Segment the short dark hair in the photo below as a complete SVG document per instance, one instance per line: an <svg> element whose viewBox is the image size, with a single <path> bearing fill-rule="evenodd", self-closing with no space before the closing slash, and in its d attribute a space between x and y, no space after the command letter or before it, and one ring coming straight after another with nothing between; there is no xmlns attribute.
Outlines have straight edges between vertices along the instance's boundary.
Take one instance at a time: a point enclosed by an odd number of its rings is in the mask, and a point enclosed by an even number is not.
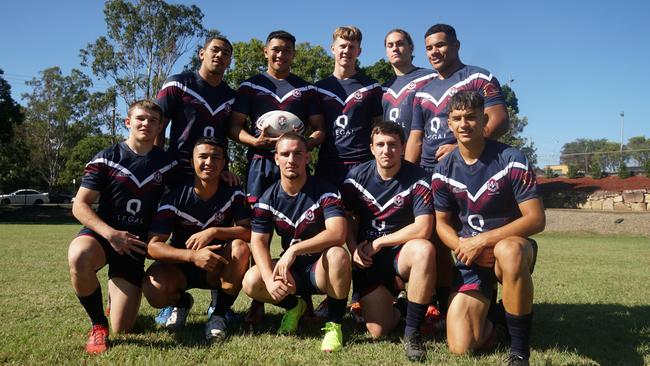
<svg viewBox="0 0 650 366"><path fill-rule="evenodd" d="M306 151L307 149L307 140L304 135L298 133L293 131L283 133L280 137L276 142L276 150L279 145L281 141L288 140L298 141L302 143L304 146Z"/></svg>
<svg viewBox="0 0 650 366"><path fill-rule="evenodd" d="M393 33L399 33L403 35L406 39L409 45L413 47L414 47L414 44L411 36L408 32L404 30L399 28L394 28L396 29L391 29L386 35L384 39L384 45L386 45L386 41L388 36Z"/></svg>
<svg viewBox="0 0 650 366"><path fill-rule="evenodd" d="M457 41L457 37L455 29L451 26L446 24L436 24L432 26L426 31L424 38L426 38L425 39L431 35L437 33L444 33L450 38Z"/></svg>
<svg viewBox="0 0 650 366"><path fill-rule="evenodd" d="M195 143L193 148L194 148L199 145L210 145L212 146L221 148L225 159L228 149L228 145L226 140L222 139L219 139L215 137L203 136L198 139Z"/></svg>
<svg viewBox="0 0 650 366"><path fill-rule="evenodd" d="M161 108L154 101L146 99L138 100L130 104L127 113L128 118L134 109L139 108L143 109L147 111L157 113L162 123L163 113Z"/></svg>
<svg viewBox="0 0 650 366"><path fill-rule="evenodd" d="M462 90L453 95L450 101L448 108L448 113L450 113L454 110L466 110L470 109L475 110L484 110L484 98L479 92L471 90Z"/></svg>
<svg viewBox="0 0 650 366"><path fill-rule="evenodd" d="M403 128L398 124L394 122L390 121L382 121L374 124L371 131L370 139L372 144L374 135L380 134L393 135L397 135L399 138L403 146L406 141L405 134Z"/></svg>
<svg viewBox="0 0 650 366"><path fill-rule="evenodd" d="M291 42L294 49L295 49L295 45L296 39L293 35L286 31L282 30L277 30L272 32L268 35L265 45L266 44L267 44L273 39L279 39Z"/></svg>
<svg viewBox="0 0 650 366"><path fill-rule="evenodd" d="M233 47L231 43L225 36L217 35L212 35L206 39L202 48L206 49L213 40L218 40L222 41L228 45L232 54L233 50Z"/></svg>

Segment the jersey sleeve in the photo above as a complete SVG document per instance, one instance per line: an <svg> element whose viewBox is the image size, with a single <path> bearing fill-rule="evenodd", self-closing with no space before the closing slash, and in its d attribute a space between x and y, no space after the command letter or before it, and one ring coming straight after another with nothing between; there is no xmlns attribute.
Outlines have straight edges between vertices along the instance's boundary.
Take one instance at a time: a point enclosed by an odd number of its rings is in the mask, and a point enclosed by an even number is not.
<svg viewBox="0 0 650 366"><path fill-rule="evenodd" d="M383 115L382 96L383 98L383 88L377 83L374 89L373 87L370 110L371 110L371 115L373 118L378 117L382 117Z"/></svg>
<svg viewBox="0 0 650 366"><path fill-rule="evenodd" d="M251 87L247 84L251 84L248 82L243 82L240 86L236 94L235 101L232 108L233 111L241 113L245 115L250 115L251 111L253 91Z"/></svg>
<svg viewBox="0 0 650 366"><path fill-rule="evenodd" d="M416 93L413 99L412 104L412 115L411 130L423 131L425 122L423 114L423 110L420 104L420 99Z"/></svg>
<svg viewBox="0 0 650 366"><path fill-rule="evenodd" d="M539 198L539 197L535 174L525 155L520 151L513 149L509 149L514 152L509 165L511 165L508 175L516 201L520 203L533 198Z"/></svg>
<svg viewBox="0 0 650 366"><path fill-rule="evenodd" d="M169 119L173 119L173 112L180 102L181 104L183 91L181 87L183 85L178 81L171 79L165 81L163 86L157 95L155 103L161 108L165 117Z"/></svg>
<svg viewBox="0 0 650 366"><path fill-rule="evenodd" d="M345 217L344 209L340 194L337 192L327 192L321 196L320 201L320 206L322 207L324 218L327 219L335 217Z"/></svg>
<svg viewBox="0 0 650 366"><path fill-rule="evenodd" d="M501 104L505 104L505 99L501 88L499 82L496 77L492 76L490 80L480 79L476 79L479 83L477 90L478 90L484 98L485 102L485 107L488 107Z"/></svg>
<svg viewBox="0 0 650 366"><path fill-rule="evenodd" d="M107 165L108 159L105 158L102 153L99 153L88 163L84 169L83 175L81 183L81 187L96 191L100 191L108 184L109 172L108 173L109 166Z"/></svg>
<svg viewBox="0 0 650 366"><path fill-rule="evenodd" d="M253 219L251 224L251 228L253 232L265 234L269 234L273 232L273 227L274 215L271 209L271 206L268 202L263 195L254 206L253 211Z"/></svg>
<svg viewBox="0 0 650 366"><path fill-rule="evenodd" d="M413 197L413 213L415 217L422 215L428 215L433 214L433 200L430 185L426 181L424 176L413 185L412 193Z"/></svg>
<svg viewBox="0 0 650 366"><path fill-rule="evenodd" d="M174 222L176 218L176 213L177 211L174 200L175 195L174 190L165 195L161 200L158 210L152 220L149 230L150 234L152 233L164 235L171 235L174 227Z"/></svg>
<svg viewBox="0 0 650 366"><path fill-rule="evenodd" d="M437 168L436 169L432 177L431 189L434 203L434 207L436 211L444 212L448 212L455 211L457 207L456 202L452 193L449 189L447 184L448 178L444 175L442 171Z"/></svg>
<svg viewBox="0 0 650 366"><path fill-rule="evenodd" d="M249 206L246 201L246 197L242 190L238 187L233 194L232 203L233 221L236 222L246 219L250 219L251 215L251 211Z"/></svg>
<svg viewBox="0 0 650 366"><path fill-rule="evenodd" d="M305 97L304 98L306 105L307 116L310 117L315 115L322 114L322 111L319 97L316 86L310 86L310 88L304 93Z"/></svg>
<svg viewBox="0 0 650 366"><path fill-rule="evenodd" d="M355 185L356 182L351 174L348 174L341 187L341 192L342 202L345 210L355 212L359 212L360 206L360 201L359 192Z"/></svg>

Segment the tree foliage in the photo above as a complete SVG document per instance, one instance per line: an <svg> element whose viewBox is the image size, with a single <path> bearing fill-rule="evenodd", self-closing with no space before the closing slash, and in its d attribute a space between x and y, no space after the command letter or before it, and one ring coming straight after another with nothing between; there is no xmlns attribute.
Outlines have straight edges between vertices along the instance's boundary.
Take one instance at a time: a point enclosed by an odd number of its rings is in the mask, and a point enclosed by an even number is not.
<svg viewBox="0 0 650 366"><path fill-rule="evenodd" d="M107 34L99 38L80 51L83 66L90 67L94 75L108 82L127 105L138 99L151 99L171 72L174 65L182 55L194 47L198 37L205 33L202 24L203 14L197 6L169 4L162 0L139 0L135 1L119 0L108 0L105 4L104 12L107 29Z"/></svg>
<svg viewBox="0 0 650 366"><path fill-rule="evenodd" d="M0 144L5 143L10 143L13 139L16 126L20 125L24 119L24 115L20 109L20 105L11 97L11 85L1 76L4 75L4 71L0 68Z"/></svg>
<svg viewBox="0 0 650 366"><path fill-rule="evenodd" d="M79 185L85 166L90 160L94 156L100 151L114 144L113 140L113 136L107 135L95 135L86 137L79 141L71 150L65 165L65 168L61 174L59 180L60 185L64 186L71 186L74 178Z"/></svg>
<svg viewBox="0 0 650 366"><path fill-rule="evenodd" d="M630 151L626 155L635 160L636 163L640 166L645 166L650 160L650 138L645 138L645 136L636 136L629 139L624 149Z"/></svg>
<svg viewBox="0 0 650 366"><path fill-rule="evenodd" d="M573 165L583 167L585 171L593 171L592 165L596 164L600 165L603 170L608 171L616 171L621 160L620 149L620 145L605 139L578 139L564 144L561 151L560 161L562 164Z"/></svg>
<svg viewBox="0 0 650 366"><path fill-rule="evenodd" d="M518 99L514 91L508 84L502 86L502 89L504 96L509 117L509 129L504 135L499 138L500 141L523 151L527 157L531 165L535 166L537 162L536 148L533 141L527 138L522 137L521 135L528 123L527 117L519 117Z"/></svg>
<svg viewBox="0 0 650 366"><path fill-rule="evenodd" d="M384 84L394 76L394 73L391 65L383 58L369 66L361 67L361 72L369 77L374 79L380 83L378 84Z"/></svg>

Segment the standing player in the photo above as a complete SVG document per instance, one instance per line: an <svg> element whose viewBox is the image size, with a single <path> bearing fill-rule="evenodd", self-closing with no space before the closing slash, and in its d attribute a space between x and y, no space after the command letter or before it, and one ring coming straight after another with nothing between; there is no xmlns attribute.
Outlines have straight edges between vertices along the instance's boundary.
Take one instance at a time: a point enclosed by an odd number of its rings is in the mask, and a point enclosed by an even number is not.
<svg viewBox="0 0 650 366"><path fill-rule="evenodd" d="M325 335L320 348L327 353L342 349L341 321L344 314L351 281L351 267L349 255L342 246L346 235L346 220L338 191L332 186L308 175L307 168L309 157L306 141L303 136L290 132L281 136L276 145L275 160L281 172L280 181L272 185L259 199L254 208L254 219L252 227L251 248L256 265L249 270L244 279L244 292L257 301L272 303L287 310L284 315L278 332L284 334L296 332L300 318L306 309L305 301L295 295L307 296L318 293L327 294L328 310L328 321L325 326ZM278 260L272 260L269 248L271 235L274 229L280 234L284 251Z"/></svg>
<svg viewBox="0 0 650 366"><path fill-rule="evenodd" d="M269 111L280 110L291 112L305 123L309 123L313 131L308 140L308 148L310 149L321 144L325 138L323 130L323 119L314 87L290 72L295 54L295 37L286 31L273 31L268 35L264 49L264 54L267 61L267 71L257 75L243 82L238 89L232 117L230 136L235 140L249 146L247 156L249 161L247 181L247 193L249 202L253 205L265 190L279 179L279 172L273 160L273 147L278 138L268 136L265 131L258 129L256 122L259 117ZM251 123L249 129L244 128L247 117Z"/></svg>
<svg viewBox="0 0 650 366"><path fill-rule="evenodd" d="M133 103L129 108L125 123L130 132L127 140L101 151L88 163L73 205L73 214L84 226L77 237L70 243L68 257L71 280L76 294L91 320L93 326L86 347L87 353L101 353L108 349L108 321L104 315L101 288L95 272L109 264L109 295L111 299L111 326L114 332L127 332L131 330L136 320L140 303L148 227L156 209L165 184L175 165L166 153L154 146L154 141L162 128L162 110L152 102L144 100ZM90 206L99 198L99 207L96 213Z"/></svg>
<svg viewBox="0 0 650 366"><path fill-rule="evenodd" d="M488 117L483 136L496 139L508 130L508 116L504 100L498 80L490 73L482 68L463 64L459 57L460 44L453 27L443 24L438 24L429 28L425 35L425 45L427 57L438 75L417 92L414 101L412 124L407 146L406 159L414 163L418 163L431 175L437 162L441 160L456 147L456 141L447 124L449 99L457 92L463 90L473 90L481 93L485 99L485 112ZM437 247L437 264L438 276L437 292L441 312L446 312L453 263L449 251L445 246L434 240Z"/></svg>
<svg viewBox="0 0 650 366"><path fill-rule="evenodd" d="M340 187L349 169L372 158L369 148L369 139L372 123L381 120L381 87L376 81L358 73L356 67L357 59L361 52L362 32L354 26L343 26L334 30L331 48L335 61L334 70L332 75L315 83L325 118L326 138L319 152L319 158L316 170L316 176L320 179L330 182L336 187Z"/></svg>
<svg viewBox="0 0 650 366"><path fill-rule="evenodd" d="M225 165L227 151L225 143L212 138L201 137L196 143L193 150L192 166L195 170L194 182L179 185L164 197L150 227L150 239L147 252L156 262L150 266L146 273L143 290L148 301L153 307L175 306L165 325L171 329L182 327L193 304L193 297L185 291L192 288L218 289L215 307L206 325L205 334L207 340L218 338L223 339L226 335L225 315L236 299L241 287L241 282L248 265L250 252L246 243L250 238L249 211L244 194L238 186L228 186L220 181L220 175ZM171 234L171 245L165 244Z"/></svg>
<svg viewBox="0 0 650 366"><path fill-rule="evenodd" d="M426 351L420 337L419 331L432 295L435 281L435 248L428 240L433 229L433 212L431 191L424 171L413 164L402 161L404 149L404 135L400 126L392 122L380 122L373 127L370 147L375 159L353 168L349 173L343 185L343 199L347 207L356 218L350 222L358 223L358 229L349 228L347 241L356 269L353 273L354 291L359 294L367 329L374 339L386 335L396 327L400 319L400 313L393 305L393 283L396 275L409 284L406 324L403 341L406 355L410 360L425 360Z"/></svg>
<svg viewBox="0 0 650 366"><path fill-rule="evenodd" d="M417 91L424 85L437 75L434 71L418 67L412 64L414 45L412 39L409 33L402 29L393 29L387 33L384 41L387 59L396 75L382 86L384 93L382 98L383 114L383 119L387 121L391 121L400 125L403 129L407 138L410 132L413 107L413 99Z"/></svg>
<svg viewBox="0 0 650 366"><path fill-rule="evenodd" d="M485 138L483 133L486 123L483 94L475 91L459 91L449 102L448 124L459 145L436 167L432 183L435 199L437 231L441 239L456 254L455 277L447 319L447 339L451 353L462 354L475 350L485 344L494 326L487 318L490 301L496 291L497 281L503 284L503 302L506 313L506 322L512 342L508 361L510 365L528 365L533 303L533 285L531 275L535 257L534 242L528 237L543 230L545 223L544 209L537 193L535 175L524 154L510 146ZM461 231L456 231L458 220L462 225Z"/></svg>

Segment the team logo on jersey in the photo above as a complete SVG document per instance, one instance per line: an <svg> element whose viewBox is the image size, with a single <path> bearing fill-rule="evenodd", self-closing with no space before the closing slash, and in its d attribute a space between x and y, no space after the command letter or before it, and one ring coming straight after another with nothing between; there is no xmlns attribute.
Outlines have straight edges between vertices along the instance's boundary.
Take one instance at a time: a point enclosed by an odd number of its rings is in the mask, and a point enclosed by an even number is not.
<svg viewBox="0 0 650 366"><path fill-rule="evenodd" d="M224 213L220 211L221 212L217 212L216 217L216 221L220 223L224 220Z"/></svg>
<svg viewBox="0 0 650 366"><path fill-rule="evenodd" d="M360 91L356 91L354 94L354 98L357 100L361 100L363 96L363 93Z"/></svg>
<svg viewBox="0 0 650 366"><path fill-rule="evenodd" d="M404 204L404 198L400 195L396 195L394 201L396 207L402 207Z"/></svg>
<svg viewBox="0 0 650 366"><path fill-rule="evenodd" d="M292 92L292 96L295 98L300 98L301 96L301 91L297 89L294 89Z"/></svg>
<svg viewBox="0 0 650 366"><path fill-rule="evenodd" d="M441 121L439 117L435 117L431 119L431 130L434 134L438 133L441 123Z"/></svg>
<svg viewBox="0 0 650 366"><path fill-rule="evenodd" d="M456 194L457 193L461 193L466 192L466 189L462 187L458 187L454 186L452 188L452 193Z"/></svg>
<svg viewBox="0 0 650 366"><path fill-rule="evenodd" d="M312 222L313 222L315 218L315 214L314 213L311 209L307 211L305 215L307 221Z"/></svg>
<svg viewBox="0 0 650 366"><path fill-rule="evenodd" d="M407 89L412 90L416 88L416 83L412 81L407 85Z"/></svg>
<svg viewBox="0 0 650 366"><path fill-rule="evenodd" d="M225 111L228 113L230 113L232 109L232 107L230 103L226 103L224 107Z"/></svg>
<svg viewBox="0 0 650 366"><path fill-rule="evenodd" d="M487 189L491 192L495 192L498 190L499 186L497 181L493 179L490 179L487 184Z"/></svg>
<svg viewBox="0 0 650 366"><path fill-rule="evenodd" d="M454 95L458 92L458 89L455 87L453 87L449 89L449 95L450 97Z"/></svg>
<svg viewBox="0 0 650 366"><path fill-rule="evenodd" d="M492 83L487 83L483 88L483 93L484 97L488 98L489 97L493 97L499 94L499 91L497 87Z"/></svg>
<svg viewBox="0 0 650 366"><path fill-rule="evenodd" d="M158 184L162 183L163 178L162 173L161 174L158 170L154 175L153 180Z"/></svg>

